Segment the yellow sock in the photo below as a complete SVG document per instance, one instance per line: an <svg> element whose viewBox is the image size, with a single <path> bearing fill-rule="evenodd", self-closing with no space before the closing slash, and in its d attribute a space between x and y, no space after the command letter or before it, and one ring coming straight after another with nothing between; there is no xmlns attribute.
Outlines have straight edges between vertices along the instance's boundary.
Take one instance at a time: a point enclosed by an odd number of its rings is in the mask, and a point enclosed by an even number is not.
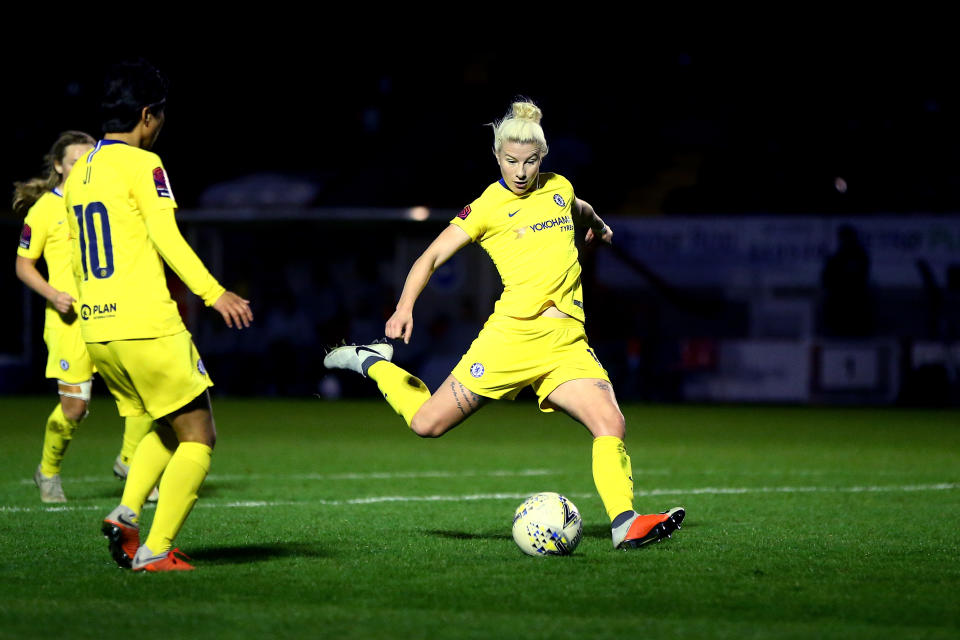
<svg viewBox="0 0 960 640"><path fill-rule="evenodd" d="M622 439L612 436L600 436L593 440L592 465L594 482L611 522L620 514L633 509L633 484L631 463Z"/></svg>
<svg viewBox="0 0 960 640"><path fill-rule="evenodd" d="M156 485L158 480L171 460L173 451L164 446L159 436L154 430L142 438L130 460L129 471L124 486L121 504L133 510L135 514L139 515L146 498Z"/></svg>
<svg viewBox="0 0 960 640"><path fill-rule="evenodd" d="M408 426L419 408L430 398L431 394L426 385L419 379L389 361L383 360L377 362L370 366L367 372L368 377L375 381L384 397L393 409L404 418Z"/></svg>
<svg viewBox="0 0 960 640"><path fill-rule="evenodd" d="M155 516L145 545L155 554L161 554L170 549L173 541L193 507L198 497L197 493L209 470L211 462L212 449L204 444L193 442L182 442L174 453L163 475L159 489L160 495Z"/></svg>
<svg viewBox="0 0 960 640"><path fill-rule="evenodd" d="M60 473L63 458L79 422L68 419L63 412L62 405L58 403L47 419L42 450L41 467L41 472L49 477Z"/></svg>
<svg viewBox="0 0 960 640"><path fill-rule="evenodd" d="M125 418L125 424L123 433L122 446L119 456L122 463L128 466L131 464L131 459L139 443L147 433L149 433L153 425L153 419L148 415L132 417Z"/></svg>

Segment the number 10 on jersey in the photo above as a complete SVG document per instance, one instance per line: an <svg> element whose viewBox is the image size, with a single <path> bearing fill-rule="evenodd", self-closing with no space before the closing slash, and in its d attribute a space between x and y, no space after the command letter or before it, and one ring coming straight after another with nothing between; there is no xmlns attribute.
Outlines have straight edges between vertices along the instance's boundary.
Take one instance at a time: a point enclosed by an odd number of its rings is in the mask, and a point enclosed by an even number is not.
<svg viewBox="0 0 960 640"><path fill-rule="evenodd" d="M80 230L79 237L81 252L81 259L84 275L84 281L88 279L90 274L99 279L109 278L114 273L114 266L112 242L108 212L103 202L91 202L84 208L81 204L73 207ZM99 236L95 224L95 217L99 217L100 225Z"/></svg>

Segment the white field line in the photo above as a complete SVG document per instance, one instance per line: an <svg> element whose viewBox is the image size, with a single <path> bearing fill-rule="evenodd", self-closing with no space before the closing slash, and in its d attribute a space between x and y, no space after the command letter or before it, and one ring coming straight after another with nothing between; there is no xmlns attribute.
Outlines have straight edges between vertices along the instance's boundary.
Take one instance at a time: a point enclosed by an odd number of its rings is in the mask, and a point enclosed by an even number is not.
<svg viewBox="0 0 960 640"><path fill-rule="evenodd" d="M640 497L671 495L681 496L698 495L724 495L794 493L893 493L931 491L946 491L960 489L960 483L940 483L911 485L832 487L828 486L770 487L712 487L677 489L657 489L635 492L635 496ZM392 496L375 496L338 500L262 501L206 502L202 500L195 505L199 508L258 508L282 506L336 506L363 505L396 502L451 502L497 500L521 500L529 496L530 492L511 493L489 493L460 495ZM24 507L0 506L0 513L49 512L109 510L114 504L47 507ZM594 493L569 493L568 497L580 500L597 498ZM144 508L153 508L149 504Z"/></svg>

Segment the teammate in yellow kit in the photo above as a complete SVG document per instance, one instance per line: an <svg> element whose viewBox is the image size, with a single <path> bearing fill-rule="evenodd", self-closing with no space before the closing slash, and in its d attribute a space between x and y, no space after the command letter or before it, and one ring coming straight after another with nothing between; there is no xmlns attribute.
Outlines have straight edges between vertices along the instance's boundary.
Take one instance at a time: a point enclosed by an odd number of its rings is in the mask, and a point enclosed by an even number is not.
<svg viewBox="0 0 960 640"><path fill-rule="evenodd" d="M192 570L171 545L197 499L197 493L208 472L216 434L207 388L213 384L167 289L163 265L164 261L196 295L219 312L229 327L246 327L253 319L248 301L224 289L211 275L180 234L175 219L176 204L168 177L159 157L150 151L165 121L166 79L151 65L143 60L114 66L108 76L102 105L104 138L78 161L64 189L73 246L73 270L79 293L81 330L89 352L124 416L150 415L157 425L141 442L134 453L121 504L108 514L101 526L115 561L122 567L151 571ZM146 496L162 474L159 501L147 540L140 545L139 517Z"/></svg>
<svg viewBox="0 0 960 640"><path fill-rule="evenodd" d="M494 151L502 177L455 217L411 267L395 312L386 323L385 336L409 342L413 327L413 306L434 271L465 245L477 241L488 252L502 278L504 290L478 337L439 389L432 396L422 381L390 362L394 349L389 343L339 347L326 355L325 366L356 371L374 380L389 403L420 437L439 437L484 405L488 399L513 398L529 384L537 394L541 411L561 410L584 425L593 436L593 477L610 520L614 548L634 548L668 537L680 526L686 511L679 506L659 514L642 515L634 511L631 463L624 446L625 422L607 375L588 343L584 331L584 305L574 231L575 222L587 225L586 241L611 242L613 233L588 203L575 197L572 185L560 175L539 172L548 149L540 122L542 113L532 102L515 102L504 119L494 125Z"/></svg>
<svg viewBox="0 0 960 640"><path fill-rule="evenodd" d="M92 148L95 142L87 133L68 131L61 134L45 157L45 176L15 184L14 212L25 217L16 260L16 275L28 286L47 300L43 335L48 351L46 376L57 380L60 400L47 419L40 463L35 471L34 480L40 491L44 503L66 503L60 475L62 461L76 429L88 413L94 369L82 338L75 305L77 292L72 273L67 215L63 200L63 185L77 159ZM125 422L122 448L114 463L114 474L124 478L129 459L140 440L151 429L152 421L149 417L128 417ZM47 278L40 273L36 265L41 256L46 264Z"/></svg>

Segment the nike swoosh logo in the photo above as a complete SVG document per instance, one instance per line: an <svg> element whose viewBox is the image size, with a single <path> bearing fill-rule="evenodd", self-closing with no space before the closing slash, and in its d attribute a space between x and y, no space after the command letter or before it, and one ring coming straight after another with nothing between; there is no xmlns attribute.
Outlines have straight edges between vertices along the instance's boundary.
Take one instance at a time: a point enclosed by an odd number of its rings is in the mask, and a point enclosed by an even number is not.
<svg viewBox="0 0 960 640"><path fill-rule="evenodd" d="M139 526L121 515L118 515L116 520L125 526L136 528Z"/></svg>
<svg viewBox="0 0 960 640"><path fill-rule="evenodd" d="M517 213L518 213L520 209L518 209L512 213L508 214L508 217L512 217Z"/></svg>
<svg viewBox="0 0 960 640"><path fill-rule="evenodd" d="M372 349L364 347L357 347L356 352L358 356L360 355L361 351L366 352L372 353L374 355L380 357L382 357L380 353Z"/></svg>

